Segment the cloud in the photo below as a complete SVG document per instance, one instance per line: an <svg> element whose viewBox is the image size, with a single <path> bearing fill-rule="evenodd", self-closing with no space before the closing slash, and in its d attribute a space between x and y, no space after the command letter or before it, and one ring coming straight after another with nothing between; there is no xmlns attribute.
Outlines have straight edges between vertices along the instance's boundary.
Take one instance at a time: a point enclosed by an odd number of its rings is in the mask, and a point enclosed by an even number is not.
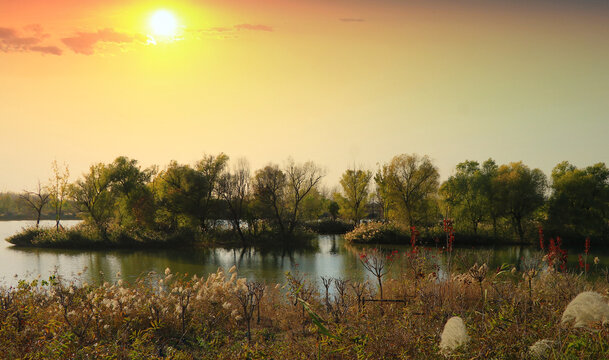
<svg viewBox="0 0 609 360"><path fill-rule="evenodd" d="M212 27L205 30L212 32L230 32L234 29L230 27Z"/></svg>
<svg viewBox="0 0 609 360"><path fill-rule="evenodd" d="M266 31L271 32L274 30L271 26L256 24L238 24L240 25L235 25L234 28L238 30L243 30L262 31Z"/></svg>
<svg viewBox="0 0 609 360"><path fill-rule="evenodd" d="M43 46L39 44L50 35L44 33L42 27L39 25L35 24L24 27L25 31L32 34L22 35L15 29L0 27L0 51L7 52L39 52L45 54L62 55L62 50L55 46Z"/></svg>
<svg viewBox="0 0 609 360"><path fill-rule="evenodd" d="M104 29L96 32L79 32L74 36L61 39L63 43L76 53L87 55L91 55L94 53L95 47L98 43L104 42L119 43L129 43L139 39L139 37L131 35L125 33L121 33L109 28Z"/></svg>
<svg viewBox="0 0 609 360"><path fill-rule="evenodd" d="M55 46L33 46L29 48L30 51L43 53L44 54L61 55L63 51L59 47Z"/></svg>
<svg viewBox="0 0 609 360"><path fill-rule="evenodd" d="M343 22L363 22L366 20L362 18L340 18L339 20Z"/></svg>

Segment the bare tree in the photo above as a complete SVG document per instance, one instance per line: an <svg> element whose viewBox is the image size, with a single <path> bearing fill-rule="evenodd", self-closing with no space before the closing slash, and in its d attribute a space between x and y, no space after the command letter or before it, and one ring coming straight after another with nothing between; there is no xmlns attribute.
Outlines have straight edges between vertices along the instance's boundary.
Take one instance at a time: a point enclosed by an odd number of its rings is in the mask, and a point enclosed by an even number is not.
<svg viewBox="0 0 609 360"><path fill-rule="evenodd" d="M250 174L249 165L246 159L239 159L232 172L227 172L221 175L218 182L218 193L221 198L225 200L229 211L231 215L231 222L234 229L238 234L244 246L247 242L245 236L241 228L241 221L245 215L247 202L250 192Z"/></svg>
<svg viewBox="0 0 609 360"><path fill-rule="evenodd" d="M48 190L50 194L50 204L54 207L55 211L56 229L59 229L64 204L68 195L69 185L68 181L69 177L69 169L65 163L61 169L56 160L52 164L52 168L53 174L49 182Z"/></svg>
<svg viewBox="0 0 609 360"><path fill-rule="evenodd" d="M35 210L37 216L36 219L36 226L38 229L40 221L43 208L49 203L50 199L50 194L44 191L44 189L39 180L38 186L36 191L28 191L26 190L21 194L19 196L24 202Z"/></svg>
<svg viewBox="0 0 609 360"><path fill-rule="evenodd" d="M314 163L309 161L301 165L295 163L293 159L289 159L285 171L287 179L288 188L291 199L291 211L289 221L288 234L292 235L298 222L299 208L301 202L320 181L323 178L324 174L321 168Z"/></svg>

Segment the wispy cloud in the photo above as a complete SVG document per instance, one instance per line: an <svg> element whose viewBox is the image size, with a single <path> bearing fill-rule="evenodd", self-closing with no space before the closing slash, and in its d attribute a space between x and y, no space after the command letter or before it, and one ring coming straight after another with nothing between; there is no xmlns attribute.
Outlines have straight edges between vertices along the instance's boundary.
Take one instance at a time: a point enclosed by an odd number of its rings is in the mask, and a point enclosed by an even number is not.
<svg viewBox="0 0 609 360"><path fill-rule="evenodd" d="M119 32L109 28L104 29L96 32L78 32L75 36L64 38L62 38L62 42L73 51L78 54L91 55L95 52L96 45L99 43L115 43L119 44L124 43L130 43L136 40L140 40L141 37Z"/></svg>
<svg viewBox="0 0 609 360"><path fill-rule="evenodd" d="M59 47L55 46L33 46L29 48L30 51L43 53L45 54L60 55L64 52Z"/></svg>
<svg viewBox="0 0 609 360"><path fill-rule="evenodd" d="M41 45L42 41L50 35L44 33L42 27L36 24L27 26L23 29L29 34L23 35L14 28L8 28L0 27L0 51L7 52L37 52L45 54L60 55L62 54L62 50L56 46L45 46Z"/></svg>
<svg viewBox="0 0 609 360"><path fill-rule="evenodd" d="M362 18L340 18L339 20L343 22L363 22L366 20Z"/></svg>
<svg viewBox="0 0 609 360"><path fill-rule="evenodd" d="M212 27L201 29L188 29L187 31L195 35L195 37L200 38L199 36L216 38L223 39L235 39L239 37L239 33L248 31L252 31L273 32L274 28L272 26L260 24L249 24L245 23L231 26L220 26Z"/></svg>
<svg viewBox="0 0 609 360"><path fill-rule="evenodd" d="M234 28L238 30L263 31L271 32L274 30L273 27L267 25L255 24L246 24L248 23L244 24L235 25Z"/></svg>

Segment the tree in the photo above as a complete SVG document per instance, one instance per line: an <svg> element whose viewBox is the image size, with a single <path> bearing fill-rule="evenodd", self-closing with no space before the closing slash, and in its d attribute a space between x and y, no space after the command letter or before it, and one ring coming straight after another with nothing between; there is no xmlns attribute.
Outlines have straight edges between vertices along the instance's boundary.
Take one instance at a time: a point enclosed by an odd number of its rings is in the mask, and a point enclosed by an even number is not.
<svg viewBox="0 0 609 360"><path fill-rule="evenodd" d="M379 168L376 173L374 177L375 185L376 185L374 194L373 198L377 205L380 210L379 218L382 218L385 222L390 218L390 214L393 205L388 181L388 173L389 169L386 165Z"/></svg>
<svg viewBox="0 0 609 360"><path fill-rule="evenodd" d="M106 238L107 230L108 225L112 217L113 203L113 197L109 190L111 181L109 168L102 163L90 166L89 173L83 175L83 179L78 179L75 183L70 186L69 191L70 195L84 216L85 221L94 225L100 232L103 238Z"/></svg>
<svg viewBox="0 0 609 360"><path fill-rule="evenodd" d="M552 231L562 236L607 238L609 234L609 170L603 162L582 169L578 168L567 162L561 162L552 170L552 194L548 202L548 225Z"/></svg>
<svg viewBox="0 0 609 360"><path fill-rule="evenodd" d="M502 205L506 214L510 217L513 227L521 242L524 242L525 233L523 223L530 218L534 211L544 204L546 184L546 178L542 171L538 169L532 170L521 162L514 162L507 165L502 165L498 170L496 180L498 200Z"/></svg>
<svg viewBox="0 0 609 360"><path fill-rule="evenodd" d="M40 227L39 226L43 208L49 203L50 199L50 194L44 190L39 180L38 186L36 191L25 191L21 194L19 196L22 200L36 212L36 228Z"/></svg>
<svg viewBox="0 0 609 360"><path fill-rule="evenodd" d="M438 170L427 156L420 157L416 154L409 155L403 154L394 157L383 171L386 175L387 186L392 200L398 207L404 215L407 225L411 227L419 224L426 219L429 208L434 195L437 194L439 185L439 175Z"/></svg>
<svg viewBox="0 0 609 360"><path fill-rule="evenodd" d="M248 162L244 159L239 159L231 172L226 172L220 176L218 183L218 192L220 197L225 201L231 217L231 223L234 229L238 234L244 246L247 242L245 236L241 228L241 222L244 217L247 210L247 204L250 194L250 171Z"/></svg>
<svg viewBox="0 0 609 360"><path fill-rule="evenodd" d="M497 221L502 215L502 205L498 196L498 191L496 178L497 178L499 168L495 162L495 161L490 158L483 163L480 171L481 175L480 182L480 189L483 196L486 210L492 221L494 238L496 238L498 234L497 227Z"/></svg>
<svg viewBox="0 0 609 360"><path fill-rule="evenodd" d="M281 234L286 235L285 217L286 207L286 196L287 178L283 171L276 165L268 165L262 169L256 171L253 182L254 195L260 206L261 216L268 219L273 219L279 228Z"/></svg>
<svg viewBox="0 0 609 360"><path fill-rule="evenodd" d="M297 164L291 159L289 159L285 170L288 196L291 200L289 204L291 210L288 222L288 235L292 235L299 221L299 208L303 199L311 192L324 176L323 172L320 167L310 161L303 164Z"/></svg>
<svg viewBox="0 0 609 360"><path fill-rule="evenodd" d="M69 170L68 166L64 164L62 168L58 165L56 159L52 164L53 175L49 181L48 190L50 194L50 203L55 210L56 229L58 230L60 226L60 222L64 205L69 191Z"/></svg>
<svg viewBox="0 0 609 360"><path fill-rule="evenodd" d="M478 162L472 161L466 161L456 165L456 173L443 183L441 188L441 192L444 196L445 201L457 212L458 216L471 225L473 233L477 234L479 224L481 223L485 216L486 212L484 195L482 189L483 176L480 170Z"/></svg>
<svg viewBox="0 0 609 360"><path fill-rule="evenodd" d="M173 160L165 170L161 172L154 180L152 185L156 203L156 217L159 224L167 230L173 231L180 227L194 227L198 226L202 228L200 221L201 218L200 213L201 203L208 192L207 182L202 178L202 174L191 167L187 165L182 165Z"/></svg>
<svg viewBox="0 0 609 360"><path fill-rule="evenodd" d="M340 184L342 188L342 194L338 193L335 194L335 198L340 206L342 215L350 220L358 225L362 218L366 216L365 211L369 196L369 186L372 176L372 172L368 170L354 169L347 169L340 178Z"/></svg>
<svg viewBox="0 0 609 360"><path fill-rule="evenodd" d="M340 210L340 208L339 204L335 201L329 201L327 205L327 210L331 217L332 221L336 221L338 215Z"/></svg>
<svg viewBox="0 0 609 360"><path fill-rule="evenodd" d="M152 193L148 185L152 178L156 170L152 168L142 170L138 164L137 160L122 156L115 159L114 162L107 167L110 190L114 198L116 213L116 220L119 225L133 224L148 225L153 222L154 206L154 201Z"/></svg>
<svg viewBox="0 0 609 360"><path fill-rule="evenodd" d="M219 209L215 201L214 195L217 189L219 177L225 171L229 158L226 154L221 153L216 156L210 155L204 155L202 159L196 163L195 170L200 173L199 179L203 182L202 187L207 188L201 199L198 214L202 231L208 230L207 221L208 221L211 213L219 213Z"/></svg>

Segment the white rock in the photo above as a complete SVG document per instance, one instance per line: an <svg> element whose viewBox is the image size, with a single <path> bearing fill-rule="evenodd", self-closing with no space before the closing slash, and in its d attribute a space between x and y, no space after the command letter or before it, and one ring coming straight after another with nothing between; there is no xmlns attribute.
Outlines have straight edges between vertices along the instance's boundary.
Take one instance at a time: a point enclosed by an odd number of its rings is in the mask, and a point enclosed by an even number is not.
<svg viewBox="0 0 609 360"><path fill-rule="evenodd" d="M574 327L585 327L591 324L600 322L604 324L609 322L609 306L603 296L595 292L590 291L586 292L583 292L576 296L567 306L562 316L561 323L564 325L574 321Z"/></svg>
<svg viewBox="0 0 609 360"><path fill-rule="evenodd" d="M441 352L446 353L450 352L460 346L464 345L469 342L470 338L467 333L465 325L463 321L460 317L456 316L449 319L446 323L443 331L441 335L441 339L440 346Z"/></svg>

